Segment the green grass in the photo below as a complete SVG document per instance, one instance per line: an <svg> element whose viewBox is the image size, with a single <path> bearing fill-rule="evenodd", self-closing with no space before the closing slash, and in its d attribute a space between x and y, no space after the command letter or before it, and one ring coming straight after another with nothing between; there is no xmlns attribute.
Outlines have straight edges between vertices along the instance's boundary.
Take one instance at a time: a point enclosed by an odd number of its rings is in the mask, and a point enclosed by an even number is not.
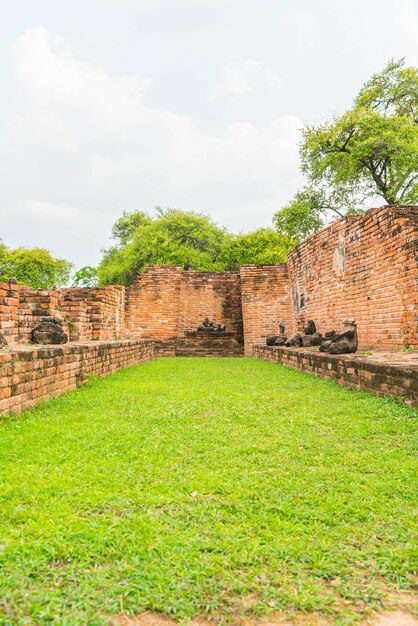
<svg viewBox="0 0 418 626"><path fill-rule="evenodd" d="M227 621L238 615L317 610L345 625L378 605L383 594L394 588L407 588L416 562L414 554L414 506L416 502L416 416L411 409L268 363L247 359L163 359L124 370L103 380L91 380L87 386L41 405L17 418L6 418L0 425L0 624L60 624L68 626L105 624L122 610L132 615L148 608L170 614L178 621L200 615L219 616Z"/></svg>

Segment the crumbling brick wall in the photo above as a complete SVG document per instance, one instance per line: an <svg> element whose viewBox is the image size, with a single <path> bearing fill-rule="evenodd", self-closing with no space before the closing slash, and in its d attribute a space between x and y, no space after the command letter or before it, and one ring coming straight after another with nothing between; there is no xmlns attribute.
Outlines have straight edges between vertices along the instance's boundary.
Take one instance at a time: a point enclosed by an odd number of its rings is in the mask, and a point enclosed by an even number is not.
<svg viewBox="0 0 418 626"><path fill-rule="evenodd" d="M126 313L125 334L130 337L146 337L156 339L156 348L161 354L176 355L176 340L185 337L187 333L195 331L205 318L209 317L214 323L225 323L227 332L233 333L237 340L242 339L242 316L240 282L239 274L235 272L202 272L182 270L181 266L162 266L157 265L148 267L135 284L126 290Z"/></svg>
<svg viewBox="0 0 418 626"><path fill-rule="evenodd" d="M252 356L253 345L263 344L268 336L278 334L278 325L280 321L284 322L287 331L293 327L293 318L291 306L291 299L289 294L287 265L245 265L241 267L240 275L241 279L242 307L244 327L245 355Z"/></svg>
<svg viewBox="0 0 418 626"><path fill-rule="evenodd" d="M418 243L418 207L383 207L370 210L359 216L349 217L334 223L311 237L291 251L288 256L288 271L295 329L301 331L309 318L315 321L320 332L334 329L338 331L342 318L353 317L357 321L360 345L376 348L400 348L407 345L418 347L418 313L417 309L418 277L417 247Z"/></svg>
<svg viewBox="0 0 418 626"><path fill-rule="evenodd" d="M125 328L125 286L107 286L95 288L74 288L61 290L59 296L59 307L61 314L68 322L71 341L119 339L124 336Z"/></svg>
<svg viewBox="0 0 418 626"><path fill-rule="evenodd" d="M7 283L0 283L0 330L11 344L29 342L31 329L39 322L42 316L59 314L68 319L70 340L134 338L154 338L160 353L175 355L177 340L188 338L186 343L191 344L192 334L207 316L217 323L225 323L227 332L239 342L242 337L242 319L244 323L246 354L251 355L253 345L264 343L267 336L277 334L279 321L285 322L286 334L301 330L309 318L314 319L320 332L339 328L342 318L354 316L358 325L360 345L365 347L394 349L406 346L418 347L418 207L388 207L370 210L357 217L348 217L331 225L308 239L290 252L287 265L244 265L239 272L207 272L185 271L179 266L149 266L132 287L111 286L88 289L66 289L58 291L35 290Z"/></svg>
<svg viewBox="0 0 418 626"><path fill-rule="evenodd" d="M46 400L82 385L90 374L103 377L124 367L154 359L153 342L146 340L135 341L105 342L93 342L81 344L67 344L60 346L21 346L0 353L0 414L11 412L18 413L23 410L31 408L41 401Z"/></svg>
<svg viewBox="0 0 418 626"><path fill-rule="evenodd" d="M127 289L126 296L125 323L125 335L130 338L156 338L156 352L163 352L169 355L175 355L175 347L174 343L178 333L179 300L180 294L182 267L173 265L167 266L152 265L147 268L143 274L139 276L138 281Z"/></svg>

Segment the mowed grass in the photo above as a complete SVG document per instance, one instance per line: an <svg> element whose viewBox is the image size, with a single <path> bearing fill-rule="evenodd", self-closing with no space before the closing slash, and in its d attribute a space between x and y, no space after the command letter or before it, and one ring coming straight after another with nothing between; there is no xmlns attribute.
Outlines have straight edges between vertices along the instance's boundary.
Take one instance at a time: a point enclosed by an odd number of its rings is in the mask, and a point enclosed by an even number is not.
<svg viewBox="0 0 418 626"><path fill-rule="evenodd" d="M231 621L242 615L318 611L345 625L379 606L379 599L394 588L408 588L416 562L413 550L416 495L416 416L411 409L268 363L247 359L176 359L163 359L130 368L44 404L16 418L5 418L0 425L1 478L0 483L0 624L46 624L85 625L108 624L117 613L136 614L148 608L168 614L180 621L200 615Z"/></svg>

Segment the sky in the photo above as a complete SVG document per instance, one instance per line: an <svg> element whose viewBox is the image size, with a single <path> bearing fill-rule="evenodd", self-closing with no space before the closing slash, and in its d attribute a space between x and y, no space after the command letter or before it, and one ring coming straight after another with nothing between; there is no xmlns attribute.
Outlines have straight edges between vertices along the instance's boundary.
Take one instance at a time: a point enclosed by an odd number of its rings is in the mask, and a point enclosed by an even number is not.
<svg viewBox="0 0 418 626"><path fill-rule="evenodd" d="M288 202L303 184L298 154L301 127L317 123L347 109L361 86L373 73L381 70L389 59L405 57L408 65L418 65L418 0L166 0L0 0L3 7L0 25L0 238L9 246L44 247L79 266L98 264L101 249L111 246L110 228L123 211L144 210L151 213L156 205L205 213L234 232L245 232L271 224L272 215Z"/></svg>

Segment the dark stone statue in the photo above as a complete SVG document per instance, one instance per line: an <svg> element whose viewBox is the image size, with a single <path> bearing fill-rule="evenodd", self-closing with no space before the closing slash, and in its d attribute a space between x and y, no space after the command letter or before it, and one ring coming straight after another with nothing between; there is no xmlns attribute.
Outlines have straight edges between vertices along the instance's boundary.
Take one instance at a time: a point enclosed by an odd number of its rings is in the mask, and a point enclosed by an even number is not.
<svg viewBox="0 0 418 626"><path fill-rule="evenodd" d="M314 335L317 331L315 323L313 320L308 320L307 326L304 329L304 335Z"/></svg>
<svg viewBox="0 0 418 626"><path fill-rule="evenodd" d="M352 318L347 318L342 321L342 332L338 334L332 331L326 335L332 335L327 337L321 342L320 349L321 352L327 352L331 354L338 354L355 353L358 348L357 326L355 320Z"/></svg>
<svg viewBox="0 0 418 626"><path fill-rule="evenodd" d="M284 345L287 347L301 347L302 345L302 336L296 333L296 334L291 335L286 341Z"/></svg>
<svg viewBox="0 0 418 626"><path fill-rule="evenodd" d="M0 333L0 349L5 347L9 344L8 343L3 334Z"/></svg>
<svg viewBox="0 0 418 626"><path fill-rule="evenodd" d="M212 321L210 321L208 317L206 317L202 324L198 327L198 331L213 332L215 328L215 327Z"/></svg>
<svg viewBox="0 0 418 626"><path fill-rule="evenodd" d="M276 345L277 346L284 345L287 339L285 335L284 334L285 327L284 322L280 321L278 327L279 325L279 333L280 334L268 337L267 336L266 343L268 346L272 346Z"/></svg>
<svg viewBox="0 0 418 626"><path fill-rule="evenodd" d="M199 331L208 332L213 332L215 331L220 332L224 332L226 329L226 324L215 324L206 317L203 323L199 326L197 330Z"/></svg>
<svg viewBox="0 0 418 626"><path fill-rule="evenodd" d="M65 344L68 340L68 336L64 331L62 327L62 318L59 316L47 316L42 318L41 323L34 328L31 333L31 338L33 343L42 344Z"/></svg>
<svg viewBox="0 0 418 626"><path fill-rule="evenodd" d="M309 347L318 346L321 344L323 337L321 333L316 332L312 334L305 334L302 338L302 346L305 347Z"/></svg>
<svg viewBox="0 0 418 626"><path fill-rule="evenodd" d="M331 339L337 335L336 330L332 330L325 333L324 337L321 342L320 347L320 351L323 352L327 352L331 342Z"/></svg>

